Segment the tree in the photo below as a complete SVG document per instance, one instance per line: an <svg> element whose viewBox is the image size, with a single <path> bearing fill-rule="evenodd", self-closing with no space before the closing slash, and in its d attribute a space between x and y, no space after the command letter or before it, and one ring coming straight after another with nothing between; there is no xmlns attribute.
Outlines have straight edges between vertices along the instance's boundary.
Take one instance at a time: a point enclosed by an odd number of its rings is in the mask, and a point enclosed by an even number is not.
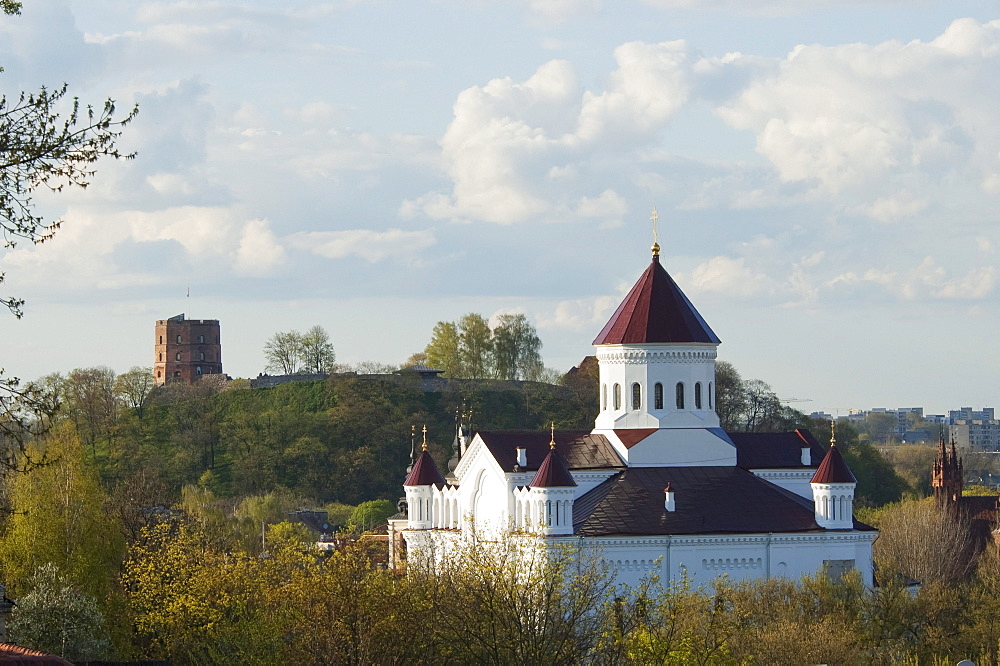
<svg viewBox="0 0 1000 666"><path fill-rule="evenodd" d="M470 313L463 316L457 324L459 339L459 353L465 377L475 379L482 379L491 376L493 369L493 341L492 332L486 319L478 314Z"/></svg>
<svg viewBox="0 0 1000 666"><path fill-rule="evenodd" d="M266 341L264 349L266 363L266 369L283 374L296 374L303 355L302 335L296 331L277 332Z"/></svg>
<svg viewBox="0 0 1000 666"><path fill-rule="evenodd" d="M152 368L135 366L118 376L114 385L114 393L127 407L134 410L137 417L141 420L150 395L154 387Z"/></svg>
<svg viewBox="0 0 1000 666"><path fill-rule="evenodd" d="M537 380L544 370L540 354L541 342L534 327L530 324L524 314L501 314L493 331L493 349L494 371L496 379L517 380L523 379Z"/></svg>
<svg viewBox="0 0 1000 666"><path fill-rule="evenodd" d="M350 525L355 526L363 530L369 530L385 523L389 517L397 512L395 505L388 500L383 499L363 502L356 507L351 514L349 521Z"/></svg>
<svg viewBox="0 0 1000 666"><path fill-rule="evenodd" d="M934 582L955 585L966 579L974 565L975 543L968 516L960 511L952 511L939 509L931 497L921 500L909 500L891 506L882 511L878 523L880 534L874 545L874 556L882 576L887 578L896 574L908 576L924 584Z"/></svg>
<svg viewBox="0 0 1000 666"><path fill-rule="evenodd" d="M442 322L437 323L433 330L431 340L425 349L426 361L433 368L442 370L446 377L460 377L464 376L462 361L459 351L460 343L457 325L453 322Z"/></svg>
<svg viewBox="0 0 1000 666"><path fill-rule="evenodd" d="M335 361L334 347L330 341L330 336L323 327L316 325L305 332L300 338L302 367L303 372L310 374L322 374L330 372Z"/></svg>
<svg viewBox="0 0 1000 666"><path fill-rule="evenodd" d="M114 100L107 99L99 111L88 105L84 109L75 97L69 104L69 111L63 116L57 110L64 102L69 87L65 84L53 90L43 87L36 93L21 93L15 102L0 94L0 227L3 233L3 247L12 248L21 240L37 244L50 239L60 226L62 220L48 221L35 213L34 192L41 187L57 193L68 186L87 187L95 171L92 166L99 158L132 159L135 153L121 153L116 146L122 128L134 119L138 109L134 107L124 115L117 114ZM15 297L0 297L0 303L20 319L24 300ZM5 14L20 14L20 2L4 0L0 7ZM5 275L0 272L0 284Z"/></svg>
<svg viewBox="0 0 1000 666"><path fill-rule="evenodd" d="M721 427L727 431L737 431L740 426L740 419L745 410L745 398L742 377L733 364L726 361L717 361L715 374L716 412L720 419Z"/></svg>
<svg viewBox="0 0 1000 666"><path fill-rule="evenodd" d="M16 643L51 652L74 661L88 661L107 658L110 646L103 616L94 597L88 594L60 573L59 567L52 563L46 563L34 571L28 584L29 592L18 597L16 612L10 628L11 635Z"/></svg>
<svg viewBox="0 0 1000 666"><path fill-rule="evenodd" d="M106 435L118 416L118 398L115 390L117 378L113 370L105 366L82 368L72 370L65 380L64 389L69 414L86 444L96 453L96 443Z"/></svg>

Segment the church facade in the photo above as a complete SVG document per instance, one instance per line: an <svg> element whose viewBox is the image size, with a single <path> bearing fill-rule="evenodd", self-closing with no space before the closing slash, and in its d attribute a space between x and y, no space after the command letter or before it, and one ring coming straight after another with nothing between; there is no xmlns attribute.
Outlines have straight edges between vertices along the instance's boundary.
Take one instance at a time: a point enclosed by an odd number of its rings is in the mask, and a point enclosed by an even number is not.
<svg viewBox="0 0 1000 666"><path fill-rule="evenodd" d="M594 341L600 376L599 412L591 431L481 431L469 436L459 427L460 460L446 480L426 450L421 452L404 483L408 514L391 527L402 534L410 564L433 567L467 539L526 538L547 547L571 546L606 559L613 566L618 582L633 585L655 573L664 582L685 577L699 585L726 573L731 578L798 577L823 571L836 575L857 568L866 584L873 583L872 547L877 531L853 519L852 506L856 482L835 445L825 451L807 430L779 433L726 433L715 411L715 364L719 339L662 266L655 244L651 263Z"/></svg>

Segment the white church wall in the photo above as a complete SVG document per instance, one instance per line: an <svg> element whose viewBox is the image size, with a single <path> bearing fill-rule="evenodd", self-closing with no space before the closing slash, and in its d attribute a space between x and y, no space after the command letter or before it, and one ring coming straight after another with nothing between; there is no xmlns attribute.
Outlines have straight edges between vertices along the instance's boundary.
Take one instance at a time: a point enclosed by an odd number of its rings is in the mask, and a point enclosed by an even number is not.
<svg viewBox="0 0 1000 666"><path fill-rule="evenodd" d="M814 468L804 468L800 470L784 469L756 469L750 470L754 475L781 487L813 502L813 496L810 481L815 472Z"/></svg>

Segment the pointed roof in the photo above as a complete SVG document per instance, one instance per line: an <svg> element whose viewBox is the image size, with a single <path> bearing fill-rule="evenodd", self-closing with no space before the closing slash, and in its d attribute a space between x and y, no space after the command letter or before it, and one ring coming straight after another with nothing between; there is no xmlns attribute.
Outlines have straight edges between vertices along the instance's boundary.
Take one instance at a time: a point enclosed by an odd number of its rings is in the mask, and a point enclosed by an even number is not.
<svg viewBox="0 0 1000 666"><path fill-rule="evenodd" d="M529 488L574 487L578 485L570 473L553 445L530 483Z"/></svg>
<svg viewBox="0 0 1000 666"><path fill-rule="evenodd" d="M721 343L718 338L659 262L659 256L654 254L651 263L594 341L594 345L644 343Z"/></svg>
<svg viewBox="0 0 1000 666"><path fill-rule="evenodd" d="M844 460L836 445L831 445L819 467L810 482L815 483L831 484L838 483L857 483L857 480Z"/></svg>
<svg viewBox="0 0 1000 666"><path fill-rule="evenodd" d="M428 451L425 448L420 454L412 469L403 484L405 486L426 486L431 485L444 486L445 482Z"/></svg>

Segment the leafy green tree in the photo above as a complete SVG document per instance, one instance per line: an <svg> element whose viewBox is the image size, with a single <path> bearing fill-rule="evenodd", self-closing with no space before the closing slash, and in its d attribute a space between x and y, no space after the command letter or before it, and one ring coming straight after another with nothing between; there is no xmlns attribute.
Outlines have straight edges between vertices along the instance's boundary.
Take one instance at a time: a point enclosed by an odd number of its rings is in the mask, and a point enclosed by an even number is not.
<svg viewBox="0 0 1000 666"><path fill-rule="evenodd" d="M57 654L74 662L108 659L111 648L104 617L94 597L88 594L62 574L54 563L46 563L36 568L27 585L28 592L17 599L16 612L10 626L10 635L14 643Z"/></svg>
<svg viewBox="0 0 1000 666"><path fill-rule="evenodd" d="M9 491L11 514L0 542L0 562L8 582L27 580L37 567L50 563L55 564L63 576L103 603L109 593L124 548L121 524L104 510L107 498L100 485L96 470L86 463L83 446L70 423L62 423L55 427L42 441L34 443L33 447L43 447L52 462L13 477Z"/></svg>
<svg viewBox="0 0 1000 666"><path fill-rule="evenodd" d="M379 500L372 500L360 503L352 512L349 521L350 525L355 526L363 530L369 530L385 523L389 517L397 512L395 505L388 500L383 499Z"/></svg>
<svg viewBox="0 0 1000 666"><path fill-rule="evenodd" d="M425 349L426 361L433 368L442 370L447 377L464 377L464 370L460 352L460 339L457 325L453 322L438 322L434 327L431 340Z"/></svg>
<svg viewBox="0 0 1000 666"><path fill-rule="evenodd" d="M459 340L459 354L462 364L464 376L474 379L482 379L492 376L494 364L493 349L493 337L488 321L479 314L471 313L462 316L457 325Z"/></svg>
<svg viewBox="0 0 1000 666"><path fill-rule="evenodd" d="M499 379L512 380L537 380L544 370L540 353L541 343L534 328L523 314L503 314L498 317L497 325L493 328L493 353L495 377Z"/></svg>
<svg viewBox="0 0 1000 666"><path fill-rule="evenodd" d="M266 363L266 369L283 374L294 374L298 371L303 355L302 335L296 331L278 332L272 335L265 343L264 351Z"/></svg>
<svg viewBox="0 0 1000 666"><path fill-rule="evenodd" d="M336 358L333 345L327 332L322 326L315 325L302 334L300 339L301 351L302 371L311 374L321 374L328 373L332 370Z"/></svg>
<svg viewBox="0 0 1000 666"><path fill-rule="evenodd" d="M113 370L105 366L73 369L67 376L63 385L63 392L66 398L66 408L82 439L92 450L95 455L97 442L109 436L119 414L118 395L115 390L117 377Z"/></svg>
<svg viewBox="0 0 1000 666"><path fill-rule="evenodd" d="M135 413L137 418L141 420L151 394L155 386L153 378L152 368L135 366L116 378L114 385L114 392L120 402Z"/></svg>

